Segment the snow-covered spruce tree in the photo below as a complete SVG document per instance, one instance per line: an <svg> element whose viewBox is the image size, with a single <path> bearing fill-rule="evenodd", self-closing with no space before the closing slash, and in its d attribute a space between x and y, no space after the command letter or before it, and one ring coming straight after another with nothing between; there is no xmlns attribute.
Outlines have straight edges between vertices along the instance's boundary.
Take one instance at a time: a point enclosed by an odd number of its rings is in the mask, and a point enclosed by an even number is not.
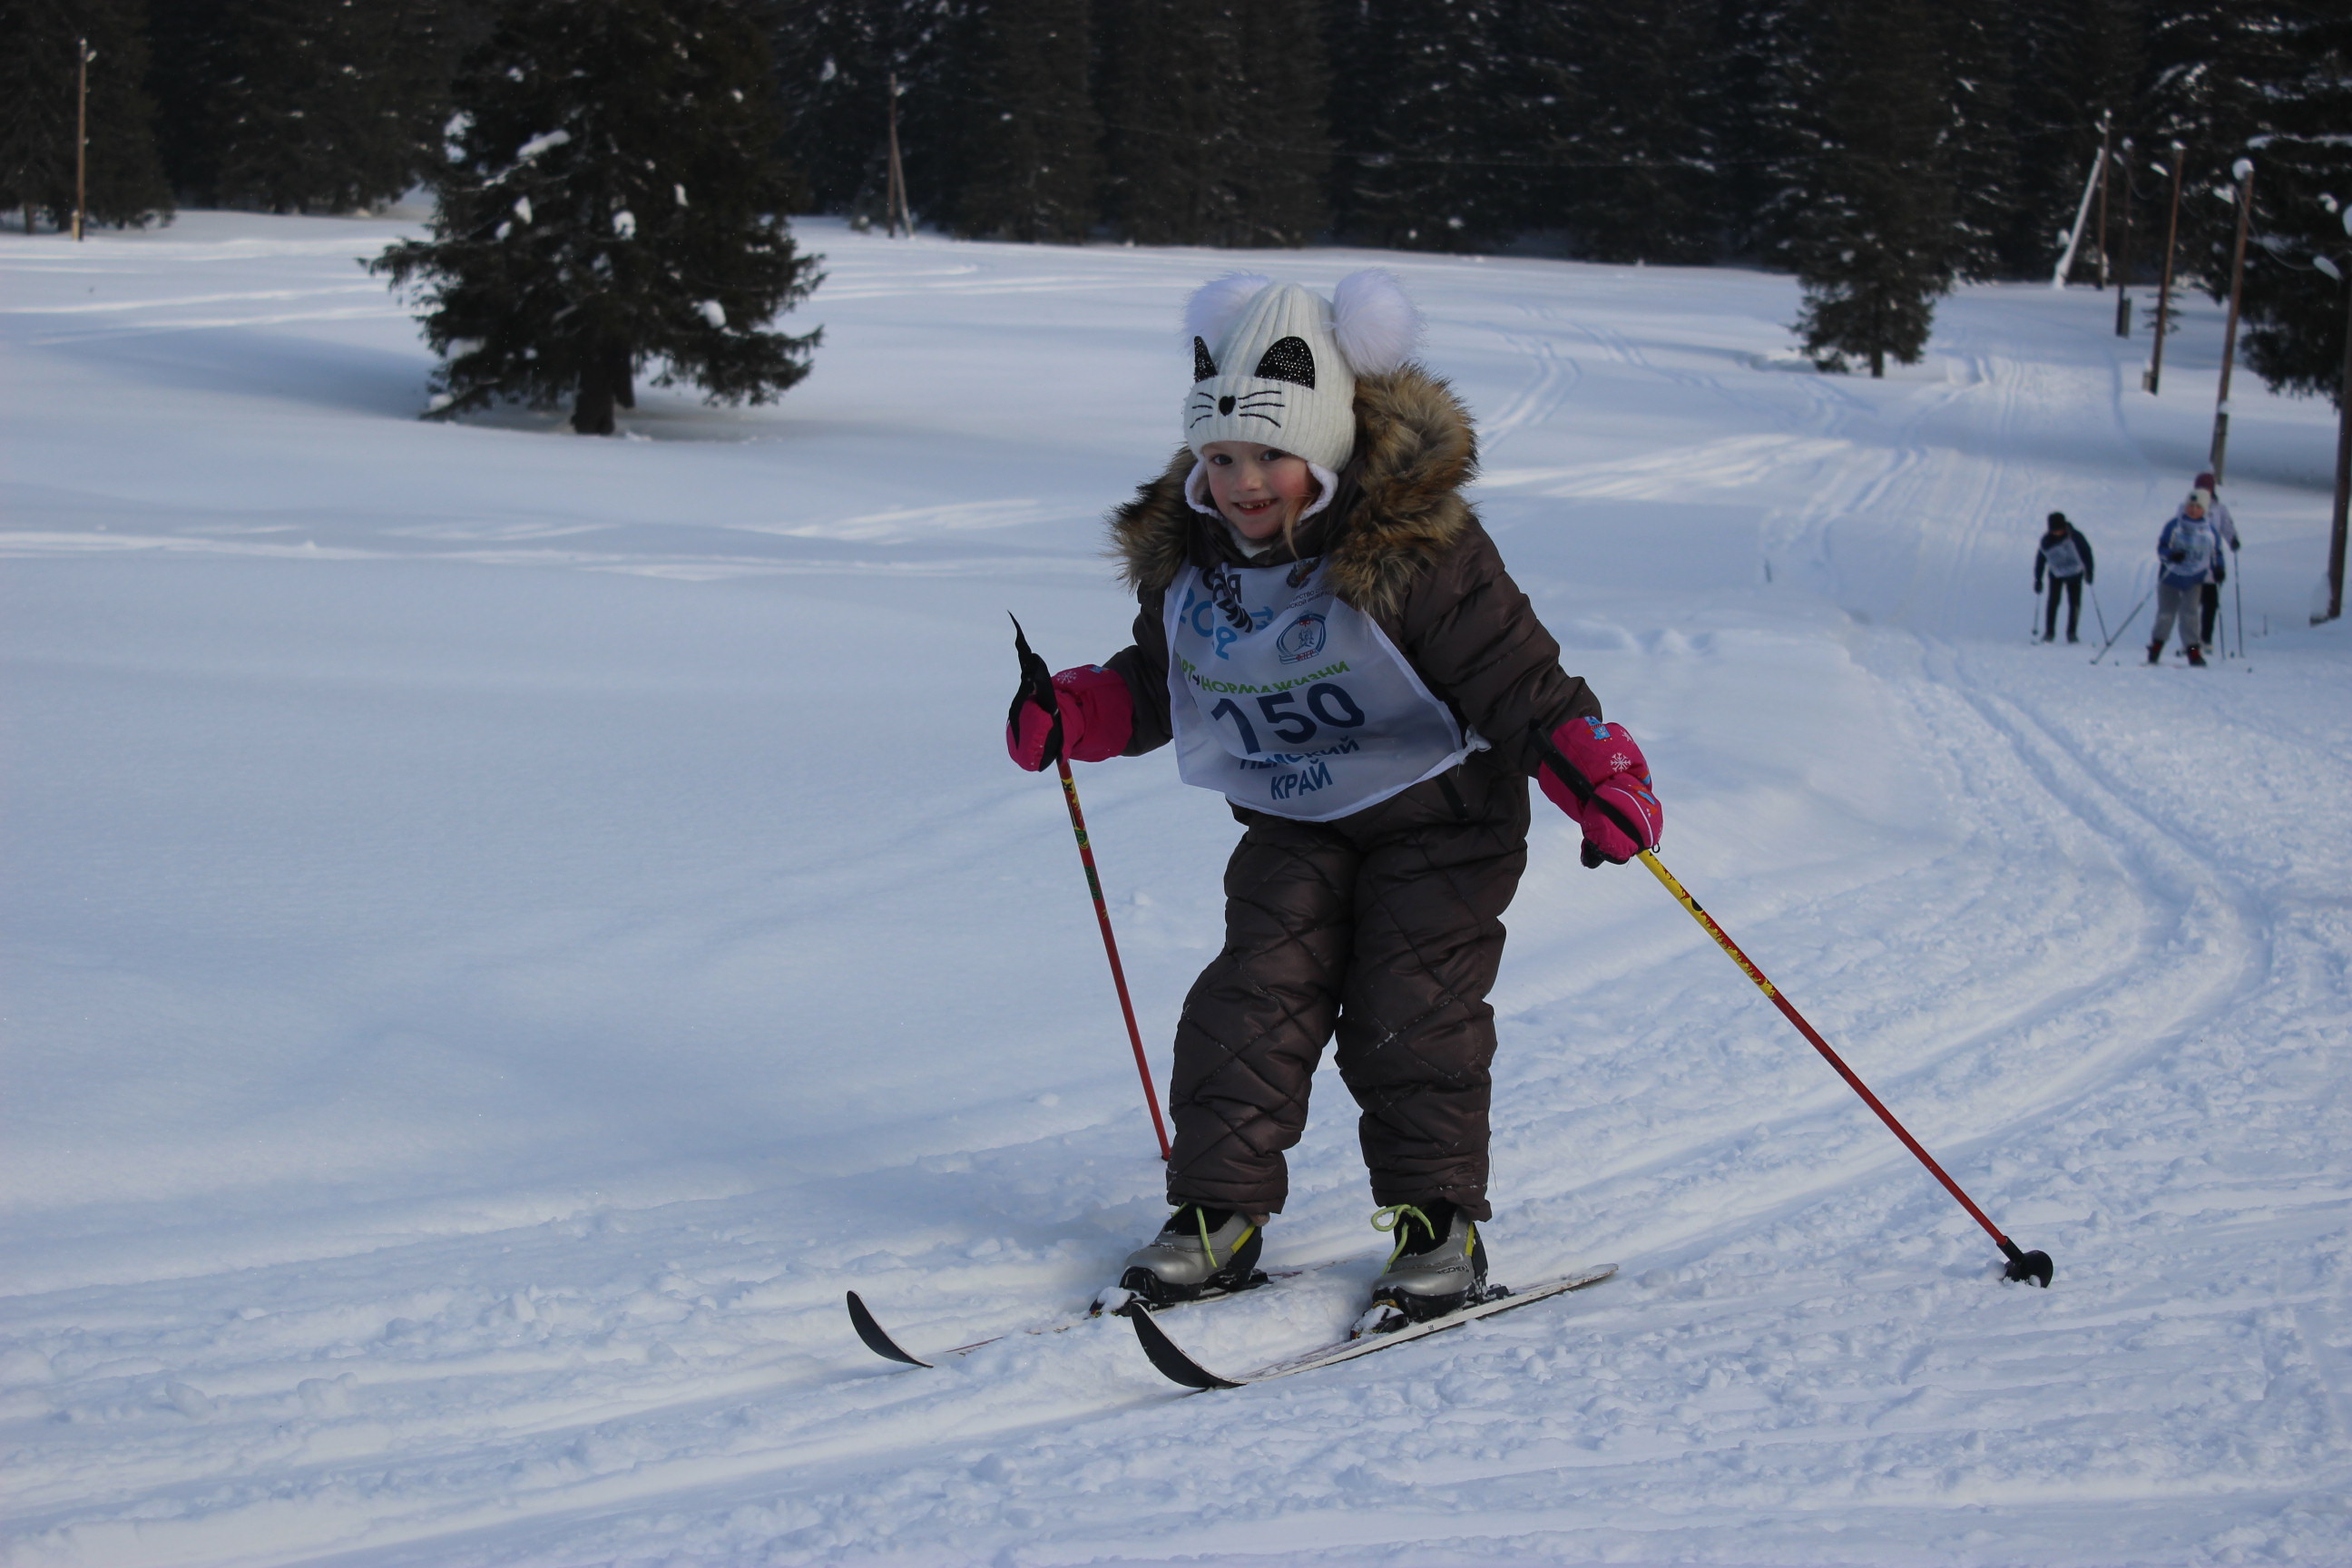
<svg viewBox="0 0 2352 1568"><path fill-rule="evenodd" d="M1930 333L1936 300L1948 291L1953 279L1954 224L1945 137L1950 123L1949 95L1938 66L1935 8L1926 0L1828 0L1822 7L1822 101L1809 119L1812 153L1794 198L1792 254L1805 297L1797 329L1809 353L1826 368L1843 368L1849 355L1865 360L1874 377L1884 376L1885 362L1916 363Z"/></svg>
<svg viewBox="0 0 2352 1568"><path fill-rule="evenodd" d="M2003 242L2010 235L2018 204L2017 117L2014 104L2017 6L2009 0L1943 0L1935 10L1942 36L1948 116L1944 163L1950 197L1950 262L1957 275L1973 280L1990 280L2004 274ZM2057 250L2044 235L2031 259L2045 263Z"/></svg>
<svg viewBox="0 0 2352 1568"><path fill-rule="evenodd" d="M2340 409L2352 390L2343 384L2347 310L2347 286L2316 267L2314 258L2326 255L2342 273L2352 273L2352 241L2344 220L2352 200L2352 150L2338 133L2282 133L2267 138L2256 152L2259 171L2255 208L2261 243L2250 246L2242 298L2243 322L2241 340L2246 362L2272 388L2330 396ZM2352 123L2342 117L2352 110L2352 81L2339 73L2333 83L2335 125Z"/></svg>
<svg viewBox="0 0 2352 1568"><path fill-rule="evenodd" d="M1346 238L1393 248L1458 251L1491 248L1527 224L1534 207L1530 174L1540 154L1507 123L1518 69L1502 0L1335 0L1329 28L1332 46L1331 132L1339 154L1333 164L1333 222Z"/></svg>
<svg viewBox="0 0 2352 1568"><path fill-rule="evenodd" d="M427 341L444 355L433 412L446 416L509 398L544 408L572 396L575 430L611 435L614 405L633 407L635 374L651 367L656 384L696 384L713 403L765 403L803 378L820 333L792 337L761 329L817 285L816 258L797 254L784 218L797 187L782 157L765 38L742 0L519 0L458 78L457 141L436 183L433 238L394 245L371 265L401 285L420 281Z"/></svg>
<svg viewBox="0 0 2352 1568"><path fill-rule="evenodd" d="M1100 205L1100 131L1089 89L1088 0L985 0L969 20L963 72L969 118L961 184L955 205L955 226L961 235L1030 242L1084 239L1097 221Z"/></svg>
<svg viewBox="0 0 2352 1568"><path fill-rule="evenodd" d="M92 223L141 226L172 213L172 199L162 173L153 130L153 108L142 88L147 65L144 7L134 0L0 0L0 208L21 212L29 229L43 212L55 227L69 226L76 198L77 43L85 38L96 56L89 67L88 216Z"/></svg>
<svg viewBox="0 0 2352 1568"><path fill-rule="evenodd" d="M1324 227L1330 142L1325 119L1327 79L1319 5L1306 0L1107 0L1106 38L1110 39L1106 77L1107 184L1113 225L1121 237L1141 243L1251 247L1302 245Z"/></svg>
<svg viewBox="0 0 2352 1568"><path fill-rule="evenodd" d="M895 75L899 89L898 135L910 205L918 216L952 212L962 176L972 86L957 45L968 36L964 19L974 0L794 0L772 8L771 37L784 120L783 145L787 158L806 183L803 211L841 214L878 224L885 220L890 79Z"/></svg>
<svg viewBox="0 0 2352 1568"><path fill-rule="evenodd" d="M196 200L280 212L341 212L393 199L420 180L434 161L461 39L484 31L463 0L168 0L158 14L156 87L163 110L164 141L174 182Z"/></svg>
<svg viewBox="0 0 2352 1568"><path fill-rule="evenodd" d="M2217 301L2228 296L2236 216L2231 168L2242 157L2255 169L2253 216L2243 282L2242 345L2248 363L2273 387L2340 395L2345 324L2345 289L2314 266L2317 255L2343 264L2347 242L2341 216L2352 192L2352 12L2319 0L2179 0L2159 8L2149 110L2158 138L2181 141L2187 151L2180 265Z"/></svg>
<svg viewBox="0 0 2352 1568"><path fill-rule="evenodd" d="M1774 266L1794 268L1793 249L1820 142L1811 110L1824 95L1818 0L1728 0L1719 19L1720 90L1710 131L1719 160L1720 191L1732 254Z"/></svg>
<svg viewBox="0 0 2352 1568"><path fill-rule="evenodd" d="M1722 210L1712 129L1719 87L1714 35L1718 7L1706 0L1640 0L1612 5L1604 0L1559 0L1517 6L1523 108L1507 142L1526 148L1546 166L1528 192L1536 199L1521 215L1525 226L1568 229L1578 254L1603 261L1698 262L1714 257L1729 225Z"/></svg>
<svg viewBox="0 0 2352 1568"><path fill-rule="evenodd" d="M2250 244L2242 296L2244 352L2248 363L2272 387L2333 396L2339 407L2352 390L2344 385L2347 288L2315 267L2314 258L2326 254L2342 271L2352 271L2352 239L2344 219L2352 207L2352 16L2338 6L2298 2L2281 16L2280 47L2269 57L2277 73L2254 81L2267 122L2245 139L2244 154L2255 163L2254 243ZM2215 299L2225 298L2227 277L2216 247L2199 265Z"/></svg>
<svg viewBox="0 0 2352 1568"><path fill-rule="evenodd" d="M2100 116L2110 115L2116 139L2135 132L2133 110L2146 44L2143 0L2043 0L2012 7L2009 16L2014 67L2010 115L2015 140L2014 184L1995 246L2001 272L2011 277L2046 277L2059 249L2053 237L2071 226L2079 208L2084 184L2101 145ZM2096 278L2095 222L2077 252L2076 279ZM2121 221L2117 185L2109 189L2110 260L2115 258Z"/></svg>
<svg viewBox="0 0 2352 1568"><path fill-rule="evenodd" d="M2302 72L2303 61L2290 55L2295 44L2294 5L2275 0L2151 0L2147 88L2136 117L2140 179L2168 189L2169 178L2148 172L2149 163L2168 166L2171 142L2184 148L2184 194L2180 211L2179 267L2188 277L2227 289L2230 251L2234 242L2234 208L2200 194L2209 186L2230 183L2230 164L2244 153L2249 139L2277 127L2275 95ZM2144 251L2161 268L2161 230Z"/></svg>

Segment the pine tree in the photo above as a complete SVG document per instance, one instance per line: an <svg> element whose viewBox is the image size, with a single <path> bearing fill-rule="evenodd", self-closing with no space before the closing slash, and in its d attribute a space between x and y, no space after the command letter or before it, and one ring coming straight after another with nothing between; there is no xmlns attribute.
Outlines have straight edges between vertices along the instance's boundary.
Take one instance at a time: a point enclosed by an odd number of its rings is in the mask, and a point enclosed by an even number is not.
<svg viewBox="0 0 2352 1568"><path fill-rule="evenodd" d="M2014 184L2000 222L1996 250L2002 275L2044 278L2061 247L2055 237L2070 229L2080 209L2084 186L2101 149L2101 118L2108 117L2110 151L2137 126L2135 107L2144 58L2146 20L2144 0L2044 0L2013 8L2010 17L2015 63L2010 110L2016 148ZM2120 236L2122 185L2110 169L2108 193L2110 265ZM2095 229L2086 229L2078 255L2076 277L2095 276Z"/></svg>
<svg viewBox="0 0 2352 1568"><path fill-rule="evenodd" d="M140 0L0 0L0 208L23 211L28 233L40 212L60 229L69 225L75 205L79 85L76 52L84 40L94 54L89 67L87 216L92 223L139 226L171 216L173 203L160 163L153 131L153 108L144 90L147 59L145 18Z"/></svg>
<svg viewBox="0 0 2352 1568"><path fill-rule="evenodd" d="M1311 0L1114 0L1108 34L1116 38L1105 89L1108 198L1115 229L1139 243L1250 247L1302 245L1326 226L1325 184L1330 159L1326 108L1327 77L1319 6Z"/></svg>
<svg viewBox="0 0 2352 1568"><path fill-rule="evenodd" d="M1949 94L1937 65L1933 8L1924 0L1833 0L1823 7L1822 97L1811 124L1814 159L1798 198L1792 250L1806 297L1797 326L1808 353L1827 366L1842 368L1848 354L1866 359L1874 376L1883 376L1886 359L1916 363L1929 336L1936 300L1949 289L1954 271L1955 235L1945 138L1950 121Z"/></svg>
<svg viewBox="0 0 2352 1568"><path fill-rule="evenodd" d="M2017 8L2007 0L1944 0L1939 11L1944 55L1942 73L1949 82L1942 163L1950 193L1950 261L1958 276L1976 281L2003 276L2018 204L2017 133L2014 72Z"/></svg>
<svg viewBox="0 0 2352 1568"><path fill-rule="evenodd" d="M2234 212L2210 197L2197 199L2205 188L2230 184L2229 168L2252 137L2276 126L2271 93L2299 73L2303 62L2292 58L2294 0L2158 0L2152 7L2149 52L2150 81L2140 113L2144 158L2168 163L2170 143L2182 145L2186 173L2182 202L2179 270L2210 284L2216 272L2226 289L2229 251L2234 238Z"/></svg>
<svg viewBox="0 0 2352 1568"><path fill-rule="evenodd" d="M460 0L167 0L158 20L159 56L156 74L176 184L200 200L278 212L344 211L385 202L411 188L431 166L447 113L447 87L462 41L481 27Z"/></svg>
<svg viewBox="0 0 2352 1568"><path fill-rule="evenodd" d="M1816 111L1826 92L1821 30L1830 25L1822 0L1727 0L1718 25L1721 55L1720 90L1710 131L1719 159L1721 200L1732 254L1767 265L1793 268L1801 226L1809 216L1808 193L1821 147Z"/></svg>
<svg viewBox="0 0 2352 1568"><path fill-rule="evenodd" d="M957 44L969 37L972 0L797 0L776 8L772 37L783 112L785 153L806 182L803 211L847 214L862 223L884 219L891 79L898 84L898 134L910 205L918 216L952 214L956 209L976 95Z"/></svg>
<svg viewBox="0 0 2352 1568"><path fill-rule="evenodd" d="M2241 146L2215 148L2251 159L2255 167L2253 220L2242 289L2243 349L2247 363L2273 388L2332 395L2340 408L2350 390L2342 384L2348 293L2344 279L2352 275L2352 145L2345 132L2352 123L2352 17L2340 5L2298 1L2271 8L2266 28L2248 28L2263 46L2253 61L2240 65L2245 113L2236 119ZM2225 299L2230 275L2215 234L2194 255L2209 293ZM2234 207L2209 201L2205 227L2214 227L2213 214L2234 220ZM2325 256L2340 277L2332 279L2315 262ZM2203 178L2227 174L2207 166Z"/></svg>
<svg viewBox="0 0 2352 1568"><path fill-rule="evenodd" d="M1702 262L1718 252L1726 228L1711 124L1716 115L1719 52L1714 46L1717 7L1701 0L1643 0L1633 5L1595 0L1561 0L1522 6L1523 111L1503 142L1528 148L1549 167L1529 187L1536 203L1522 214L1530 226L1569 229L1578 254L1605 261Z"/></svg>
<svg viewBox="0 0 2352 1568"><path fill-rule="evenodd" d="M2341 4L2309 0L2161 0L2155 5L2150 51L2153 80L2147 110L2158 139L2183 143L2187 172L2181 215L2180 268L2217 300L2227 297L2237 210L2234 196L2234 163L2247 158L2255 168L2253 212L2243 281L2242 348L2247 361L2272 386L2341 395L2346 299L2344 289L2316 267L2316 258L2352 271L2340 215L2352 192L2352 23Z"/></svg>
<svg viewBox="0 0 2352 1568"><path fill-rule="evenodd" d="M957 229L964 235L1024 241L1084 239L1099 213L1100 132L1087 80L1089 56L1088 0L991 0L973 18L963 78L970 83L970 122L961 189L956 200Z"/></svg>
<svg viewBox="0 0 2352 1568"><path fill-rule="evenodd" d="M544 408L573 396L572 426L583 434L612 434L614 405L633 406L635 373L651 368L656 384L697 384L713 403L765 403L803 378L820 333L791 337L761 329L814 289L816 258L797 254L783 220L798 189L776 151L780 131L765 42L744 0L519 0L458 79L457 149L438 179L432 239L394 245L372 265L402 285L422 279L427 342L446 358L433 413L447 416L509 398Z"/></svg>
<svg viewBox="0 0 2352 1568"><path fill-rule="evenodd" d="M1511 22L1498 0L1339 0L1332 18L1332 133L1341 154L1334 167L1333 216L1338 232L1347 238L1393 248L1465 251L1494 248L1524 225L1537 204L1528 190L1528 171L1541 156L1503 132L1514 92Z"/></svg>

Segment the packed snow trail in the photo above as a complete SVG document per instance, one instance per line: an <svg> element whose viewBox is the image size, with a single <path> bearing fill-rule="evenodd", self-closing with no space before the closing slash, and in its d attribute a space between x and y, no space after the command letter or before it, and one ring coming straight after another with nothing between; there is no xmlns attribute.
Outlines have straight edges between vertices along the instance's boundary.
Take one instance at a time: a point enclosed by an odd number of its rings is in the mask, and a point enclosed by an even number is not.
<svg viewBox="0 0 2352 1568"><path fill-rule="evenodd" d="M1160 1219L1160 1172L1057 791L1001 761L1008 608L1056 667L1114 650L1130 617L1100 557L1099 516L1173 448L1180 300L1233 258L1198 251L898 243L806 224L830 279L791 327L827 329L813 377L772 409L715 412L655 391L616 442L572 440L549 414L419 424L429 364L409 318L352 268L401 226L193 213L155 235L0 240L0 837L6 1068L0 1193L0 1564L232 1564L2328 1562L2352 1556L2352 702L2342 629L2302 630L2323 546L2332 413L2240 387L2231 449L2251 658L2197 673L2022 645L2034 537L2053 508L2085 528L2118 619L2208 433L2219 313L2192 303L2158 400L2089 292L1969 288L1944 303L1927 361L1881 382L1813 374L1790 351L1790 283L1758 274L1302 251L1243 259L1309 283L1388 264L1430 312L1429 355L1483 418L1482 512L1548 624L1658 769L1675 871L2006 1232L2057 1259L2053 1290L2005 1288L1984 1237L1645 875L1579 868L1571 826L1541 815L1501 982L1493 1255L1505 1280L1621 1261L1610 1285L1262 1389L1173 1394L1118 1321L1003 1342L927 1372L878 1363L843 1321L845 1288L926 1346L1055 1322ZM1087 818L1156 1070L1182 992L1214 946L1230 817L1157 757L1085 769ZM1265 1262L1329 1268L1184 1320L1182 1345L1212 1367L1260 1365L1344 1330L1381 1260L1344 1091L1327 1079Z"/></svg>

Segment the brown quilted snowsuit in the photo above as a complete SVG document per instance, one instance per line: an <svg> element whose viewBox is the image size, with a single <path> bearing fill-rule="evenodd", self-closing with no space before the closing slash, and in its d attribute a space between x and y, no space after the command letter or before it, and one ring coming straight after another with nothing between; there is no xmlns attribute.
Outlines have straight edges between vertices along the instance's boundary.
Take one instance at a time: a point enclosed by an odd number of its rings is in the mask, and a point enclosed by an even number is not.
<svg viewBox="0 0 2352 1568"><path fill-rule="evenodd" d="M1475 467L1475 438L1466 415L1445 384L1411 366L1358 383L1357 446L1330 508L1300 528L1297 556L1326 555L1339 596L1377 621L1435 694L1494 744L1448 773L1337 822L1309 824L1235 807L1246 830L1225 872L1227 941L1190 992L1178 1029L1171 1100L1177 1132L1168 1181L1169 1199L1253 1212L1278 1212L1287 1196L1284 1152L1302 1135L1313 1069L1336 1029L1339 1071L1360 1108L1360 1138L1378 1204L1450 1200L1484 1220L1494 1027L1488 995L1506 939L1501 919L1525 867L1533 758L1528 731L1601 710L1582 680L1561 672L1558 649L1459 491ZM1136 699L1131 756L1171 740L1162 594L1188 563L1243 562L1223 524L1189 508L1181 489L1195 460L1187 449L1111 519L1115 547L1139 600L1134 644L1108 661ZM1277 564L1294 556L1280 543L1248 565Z"/></svg>

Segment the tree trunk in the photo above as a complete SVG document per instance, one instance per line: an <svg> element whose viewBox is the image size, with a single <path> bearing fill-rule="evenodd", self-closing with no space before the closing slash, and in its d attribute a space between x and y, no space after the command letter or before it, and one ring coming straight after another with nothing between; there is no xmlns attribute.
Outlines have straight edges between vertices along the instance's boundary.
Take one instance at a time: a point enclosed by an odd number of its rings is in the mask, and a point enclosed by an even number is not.
<svg viewBox="0 0 2352 1568"><path fill-rule="evenodd" d="M630 353L625 349L616 349L613 353L609 375L614 399L622 409L634 410L635 406L633 381L633 369Z"/></svg>
<svg viewBox="0 0 2352 1568"><path fill-rule="evenodd" d="M1874 379L1884 379L1885 353L1882 348L1873 347L1870 352L1870 365L1871 374Z"/></svg>
<svg viewBox="0 0 2352 1568"><path fill-rule="evenodd" d="M575 432L583 435L609 436L614 433L614 392L610 376L609 362L592 361L590 367L583 373L571 421Z"/></svg>

